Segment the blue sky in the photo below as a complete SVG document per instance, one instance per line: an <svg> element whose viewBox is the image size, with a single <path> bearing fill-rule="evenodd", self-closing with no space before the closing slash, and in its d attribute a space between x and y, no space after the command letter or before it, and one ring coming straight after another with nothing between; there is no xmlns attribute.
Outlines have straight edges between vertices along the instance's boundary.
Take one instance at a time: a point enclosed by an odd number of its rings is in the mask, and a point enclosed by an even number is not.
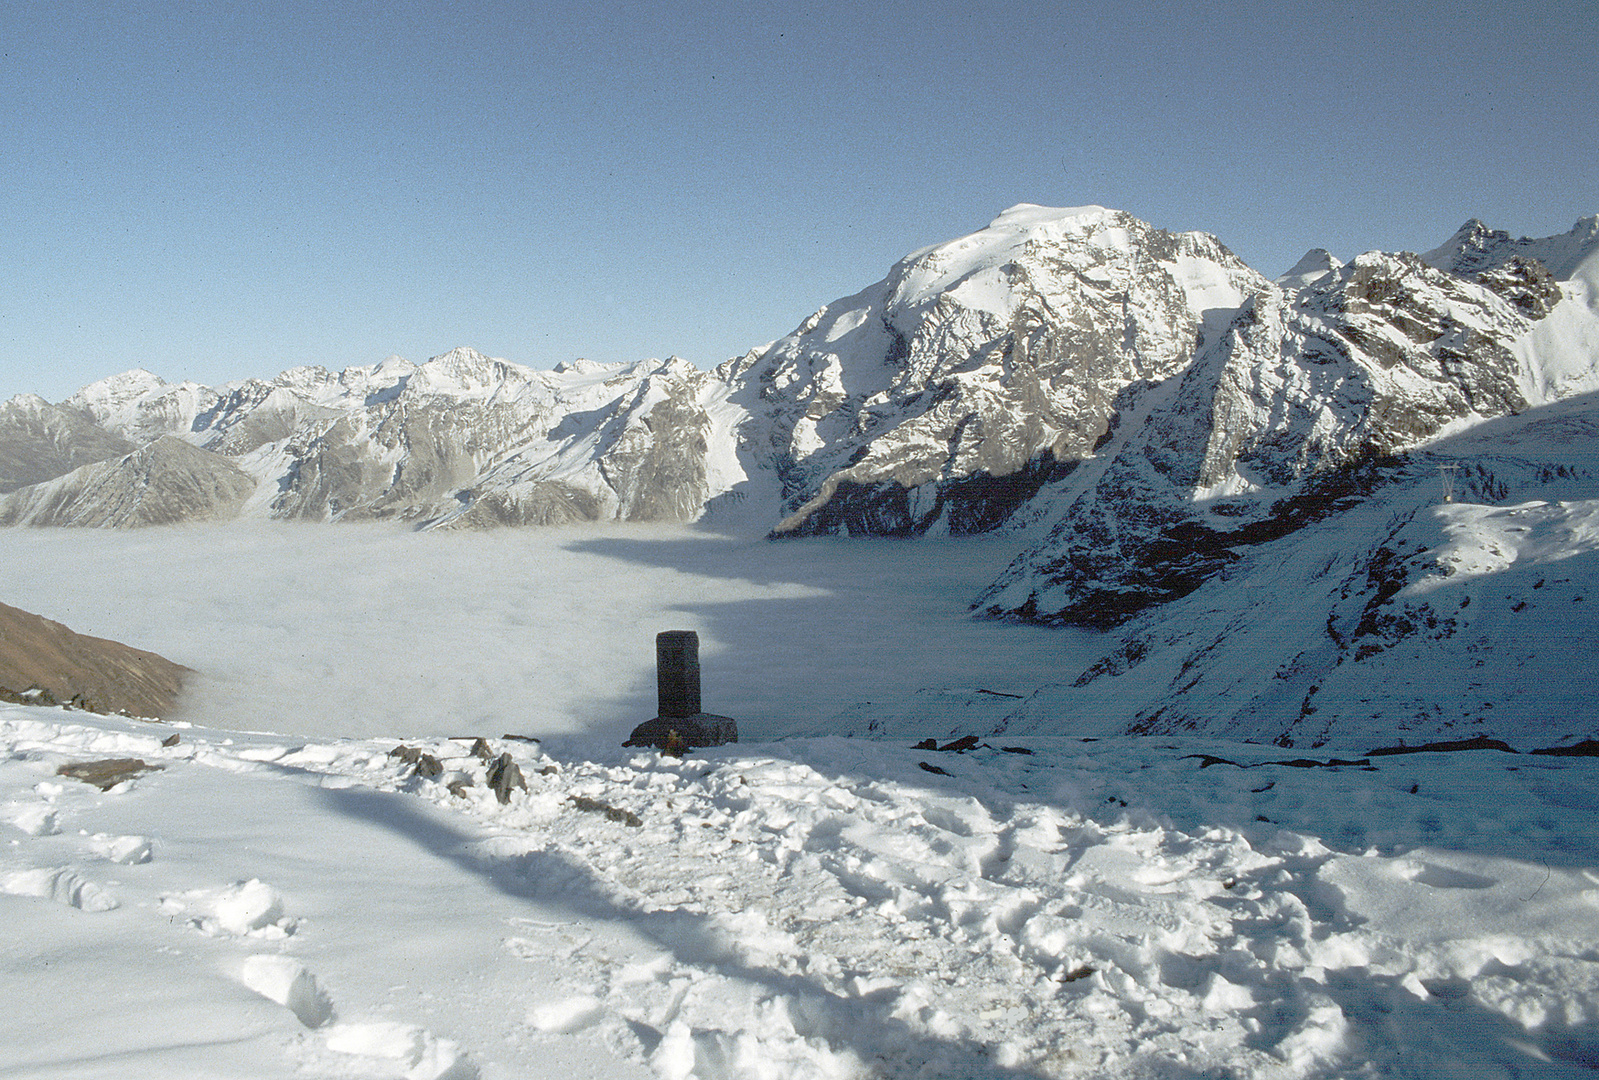
<svg viewBox="0 0 1599 1080"><path fill-rule="evenodd" d="M1474 215L1517 234L1550 235L1599 210L1599 83L1591 74L1599 5L1589 0L1538 3L999 3L526 3L6 2L0 17L0 399L30 391L58 401L86 382L135 366L213 384L311 362L337 369L399 354L418 361L461 344L538 368L580 356L612 361L678 354L706 367L787 332L816 307L875 282L905 252L975 230L1012 203L1113 205L1164 228L1212 231L1256 268L1275 276L1315 245L1346 258L1369 248L1426 250Z"/></svg>

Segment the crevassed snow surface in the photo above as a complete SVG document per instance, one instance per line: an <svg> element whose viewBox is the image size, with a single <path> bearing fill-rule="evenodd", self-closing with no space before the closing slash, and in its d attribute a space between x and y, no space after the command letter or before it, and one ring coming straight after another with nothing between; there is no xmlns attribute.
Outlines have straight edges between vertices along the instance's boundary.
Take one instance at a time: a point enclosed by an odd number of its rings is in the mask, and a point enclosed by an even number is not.
<svg viewBox="0 0 1599 1080"><path fill-rule="evenodd" d="M674 759L584 738L535 743L490 739L489 754L510 753L529 783L501 805L465 739L413 742L441 760L442 773L425 779L388 754L396 740L303 739L0 706L0 915L8 932L0 981L0 1075L96 1077L726 1078L1586 1076L1599 1058L1599 760L1488 753L1414 754L1328 768L1292 768L1271 748L1159 739L1037 740L955 754L837 738L731 746ZM61 764L129 756L155 767L105 791L56 774Z"/></svg>

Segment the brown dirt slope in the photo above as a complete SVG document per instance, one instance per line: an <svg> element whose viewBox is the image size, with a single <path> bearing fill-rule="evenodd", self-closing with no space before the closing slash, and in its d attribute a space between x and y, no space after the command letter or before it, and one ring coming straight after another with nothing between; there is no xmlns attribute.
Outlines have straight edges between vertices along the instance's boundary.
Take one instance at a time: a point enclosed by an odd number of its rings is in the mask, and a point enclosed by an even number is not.
<svg viewBox="0 0 1599 1080"><path fill-rule="evenodd" d="M113 641L81 635L60 624L0 603L0 700L36 704L69 704L94 712L159 718L171 713L185 677L191 670L160 656Z"/></svg>

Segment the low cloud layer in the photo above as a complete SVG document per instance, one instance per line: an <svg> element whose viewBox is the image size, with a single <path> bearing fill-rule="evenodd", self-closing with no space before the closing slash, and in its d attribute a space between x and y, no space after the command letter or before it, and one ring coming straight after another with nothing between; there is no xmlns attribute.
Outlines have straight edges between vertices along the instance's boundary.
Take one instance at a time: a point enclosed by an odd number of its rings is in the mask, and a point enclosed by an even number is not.
<svg viewBox="0 0 1599 1080"><path fill-rule="evenodd" d="M855 704L901 698L925 687L978 687L1018 694L1066 676L1086 643L1080 634L970 620L965 606L1013 553L1002 541L739 541L680 528L612 526L463 534L417 533L383 526L236 525L131 531L7 530L0 567L0 599L89 633L153 650L199 671L186 700L186 717L219 726L310 735L623 733L655 712L653 635L661 629L694 629L701 635L705 709L735 717L751 737L805 730Z"/></svg>

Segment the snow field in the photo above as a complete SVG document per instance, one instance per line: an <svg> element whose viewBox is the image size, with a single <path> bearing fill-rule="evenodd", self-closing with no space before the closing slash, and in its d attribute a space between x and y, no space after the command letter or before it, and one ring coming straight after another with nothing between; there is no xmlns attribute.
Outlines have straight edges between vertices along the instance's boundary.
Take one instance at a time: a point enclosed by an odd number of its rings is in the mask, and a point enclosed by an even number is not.
<svg viewBox="0 0 1599 1080"><path fill-rule="evenodd" d="M849 1078L1138 1076L1583 1075L1599 1055L1599 788L1593 759L1478 753L1409 755L1336 768L1288 768L1273 748L1179 739L1023 740L1031 755L986 746L960 755L842 737L730 746L676 760L579 737L536 743L490 739L519 763L529 785L500 804L467 740L412 740L444 766L430 779L389 755L397 740L306 740L181 726L178 746L160 746L174 727L39 708L0 708L0 817L12 823L0 857L0 913L20 931L9 947L1 1037L17 1075L319 1075L349 1077ZM114 755L164 765L105 792L54 776L59 764Z"/></svg>

